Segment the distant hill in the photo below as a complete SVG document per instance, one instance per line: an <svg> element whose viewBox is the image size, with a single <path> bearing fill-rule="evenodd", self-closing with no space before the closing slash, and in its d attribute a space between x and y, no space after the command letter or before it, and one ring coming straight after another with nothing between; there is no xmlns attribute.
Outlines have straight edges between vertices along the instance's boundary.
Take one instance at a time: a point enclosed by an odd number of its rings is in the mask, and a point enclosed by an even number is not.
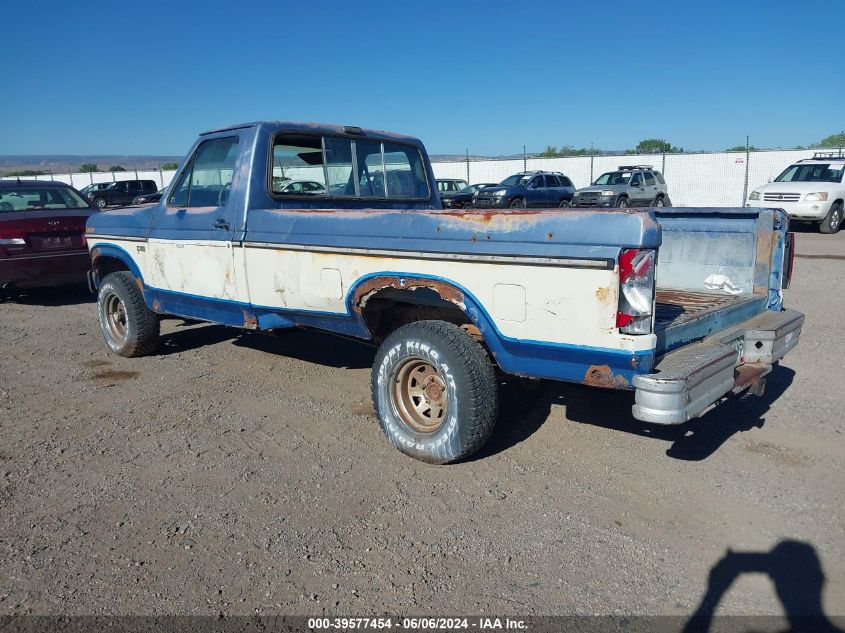
<svg viewBox="0 0 845 633"><path fill-rule="evenodd" d="M0 155L0 173L5 174L11 172L29 170L38 170L55 173L77 173L82 164L89 163L96 164L100 170L104 171L114 165L119 165L128 171L135 169L142 170L157 169L160 165L170 162L180 163L182 156L142 156L120 155Z"/></svg>

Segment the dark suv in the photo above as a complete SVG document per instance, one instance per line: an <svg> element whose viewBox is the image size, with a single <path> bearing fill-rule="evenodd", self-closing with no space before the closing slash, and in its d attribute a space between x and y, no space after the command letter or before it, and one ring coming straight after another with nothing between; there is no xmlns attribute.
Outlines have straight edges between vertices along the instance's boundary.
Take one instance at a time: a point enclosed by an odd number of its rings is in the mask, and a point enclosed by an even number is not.
<svg viewBox="0 0 845 633"><path fill-rule="evenodd" d="M154 180L126 180L113 183L106 188L97 191L93 191L88 194L89 199L99 208L103 208L114 205L126 205L131 203L136 196L154 193L159 189Z"/></svg>
<svg viewBox="0 0 845 633"><path fill-rule="evenodd" d="M576 189L569 178L558 172L549 172L535 171L516 174L507 178L497 185L481 189L473 195L473 208L484 208L568 207Z"/></svg>

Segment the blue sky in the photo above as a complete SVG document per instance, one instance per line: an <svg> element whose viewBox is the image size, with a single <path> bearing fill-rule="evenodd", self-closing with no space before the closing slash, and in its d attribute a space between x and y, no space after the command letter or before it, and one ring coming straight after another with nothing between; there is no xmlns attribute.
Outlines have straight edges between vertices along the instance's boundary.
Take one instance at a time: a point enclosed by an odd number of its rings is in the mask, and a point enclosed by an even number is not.
<svg viewBox="0 0 845 633"><path fill-rule="evenodd" d="M288 119L354 124L420 136L432 153L506 154L541 150L548 144L624 149L647 137L660 137L688 149L720 149L744 143L746 133L758 148L809 144L845 128L845 72L840 42L845 18L844 0L735 0L622 2L618 1L496 2L369 0L362 2L217 1L71 2L6 2L0 40L4 94L0 102L0 154L184 154L198 132L232 123L261 119Z"/></svg>

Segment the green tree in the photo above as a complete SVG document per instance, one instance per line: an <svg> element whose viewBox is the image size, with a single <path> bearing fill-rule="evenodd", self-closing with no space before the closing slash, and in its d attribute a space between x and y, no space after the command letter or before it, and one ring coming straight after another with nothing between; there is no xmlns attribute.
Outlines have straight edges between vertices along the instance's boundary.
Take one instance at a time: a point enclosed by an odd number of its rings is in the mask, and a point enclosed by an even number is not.
<svg viewBox="0 0 845 633"><path fill-rule="evenodd" d="M177 170L178 168L178 164L174 162L168 162L161 165L160 169L163 170Z"/></svg>
<svg viewBox="0 0 845 633"><path fill-rule="evenodd" d="M125 172L126 170L122 166L118 165L113 165L107 169L108 172Z"/></svg>
<svg viewBox="0 0 845 633"><path fill-rule="evenodd" d="M834 134L827 137L821 140L818 147L827 148L840 148L845 147L845 131L838 134Z"/></svg>
<svg viewBox="0 0 845 633"><path fill-rule="evenodd" d="M549 145L541 154L540 152L540 157L549 158L557 157L559 155L556 147Z"/></svg>
<svg viewBox="0 0 845 633"><path fill-rule="evenodd" d="M728 148L724 151L728 152L744 152L747 148L743 145L738 145ZM758 151L758 147L757 149L754 145L748 147L749 151Z"/></svg>
<svg viewBox="0 0 845 633"><path fill-rule="evenodd" d="M668 141L661 139L652 138L640 140L635 149L636 153L653 154L682 151L682 148L673 147Z"/></svg>
<svg viewBox="0 0 845 633"><path fill-rule="evenodd" d="M98 172L99 170L96 164L89 163L85 163L80 166L79 171L82 173Z"/></svg>

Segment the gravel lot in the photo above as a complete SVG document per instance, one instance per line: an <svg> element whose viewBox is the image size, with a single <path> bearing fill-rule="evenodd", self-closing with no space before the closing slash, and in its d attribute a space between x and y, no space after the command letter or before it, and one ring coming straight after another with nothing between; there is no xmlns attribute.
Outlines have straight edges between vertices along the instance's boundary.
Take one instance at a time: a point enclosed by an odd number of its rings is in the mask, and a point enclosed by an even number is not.
<svg viewBox="0 0 845 633"><path fill-rule="evenodd" d="M816 558L825 576L820 602L828 615L845 614L845 475L842 315L845 311L845 232L831 236L799 233L795 276L785 301L808 315L800 345L771 376L764 398L728 402L685 427L650 428L630 418L631 395L551 383L532 389L505 384L501 420L490 445L472 461L447 467L430 466L405 457L389 445L376 424L369 395L371 348L321 334L293 330L274 337L215 326L166 320L160 356L132 360L111 356L101 338L91 297L83 290L39 291L0 304L0 614L456 614L691 614L703 598L711 568L729 551L772 553L757 557L730 556L721 568L768 571L741 575L721 599L718 613L783 613L772 578L808 604L819 597L812 570Z"/></svg>

